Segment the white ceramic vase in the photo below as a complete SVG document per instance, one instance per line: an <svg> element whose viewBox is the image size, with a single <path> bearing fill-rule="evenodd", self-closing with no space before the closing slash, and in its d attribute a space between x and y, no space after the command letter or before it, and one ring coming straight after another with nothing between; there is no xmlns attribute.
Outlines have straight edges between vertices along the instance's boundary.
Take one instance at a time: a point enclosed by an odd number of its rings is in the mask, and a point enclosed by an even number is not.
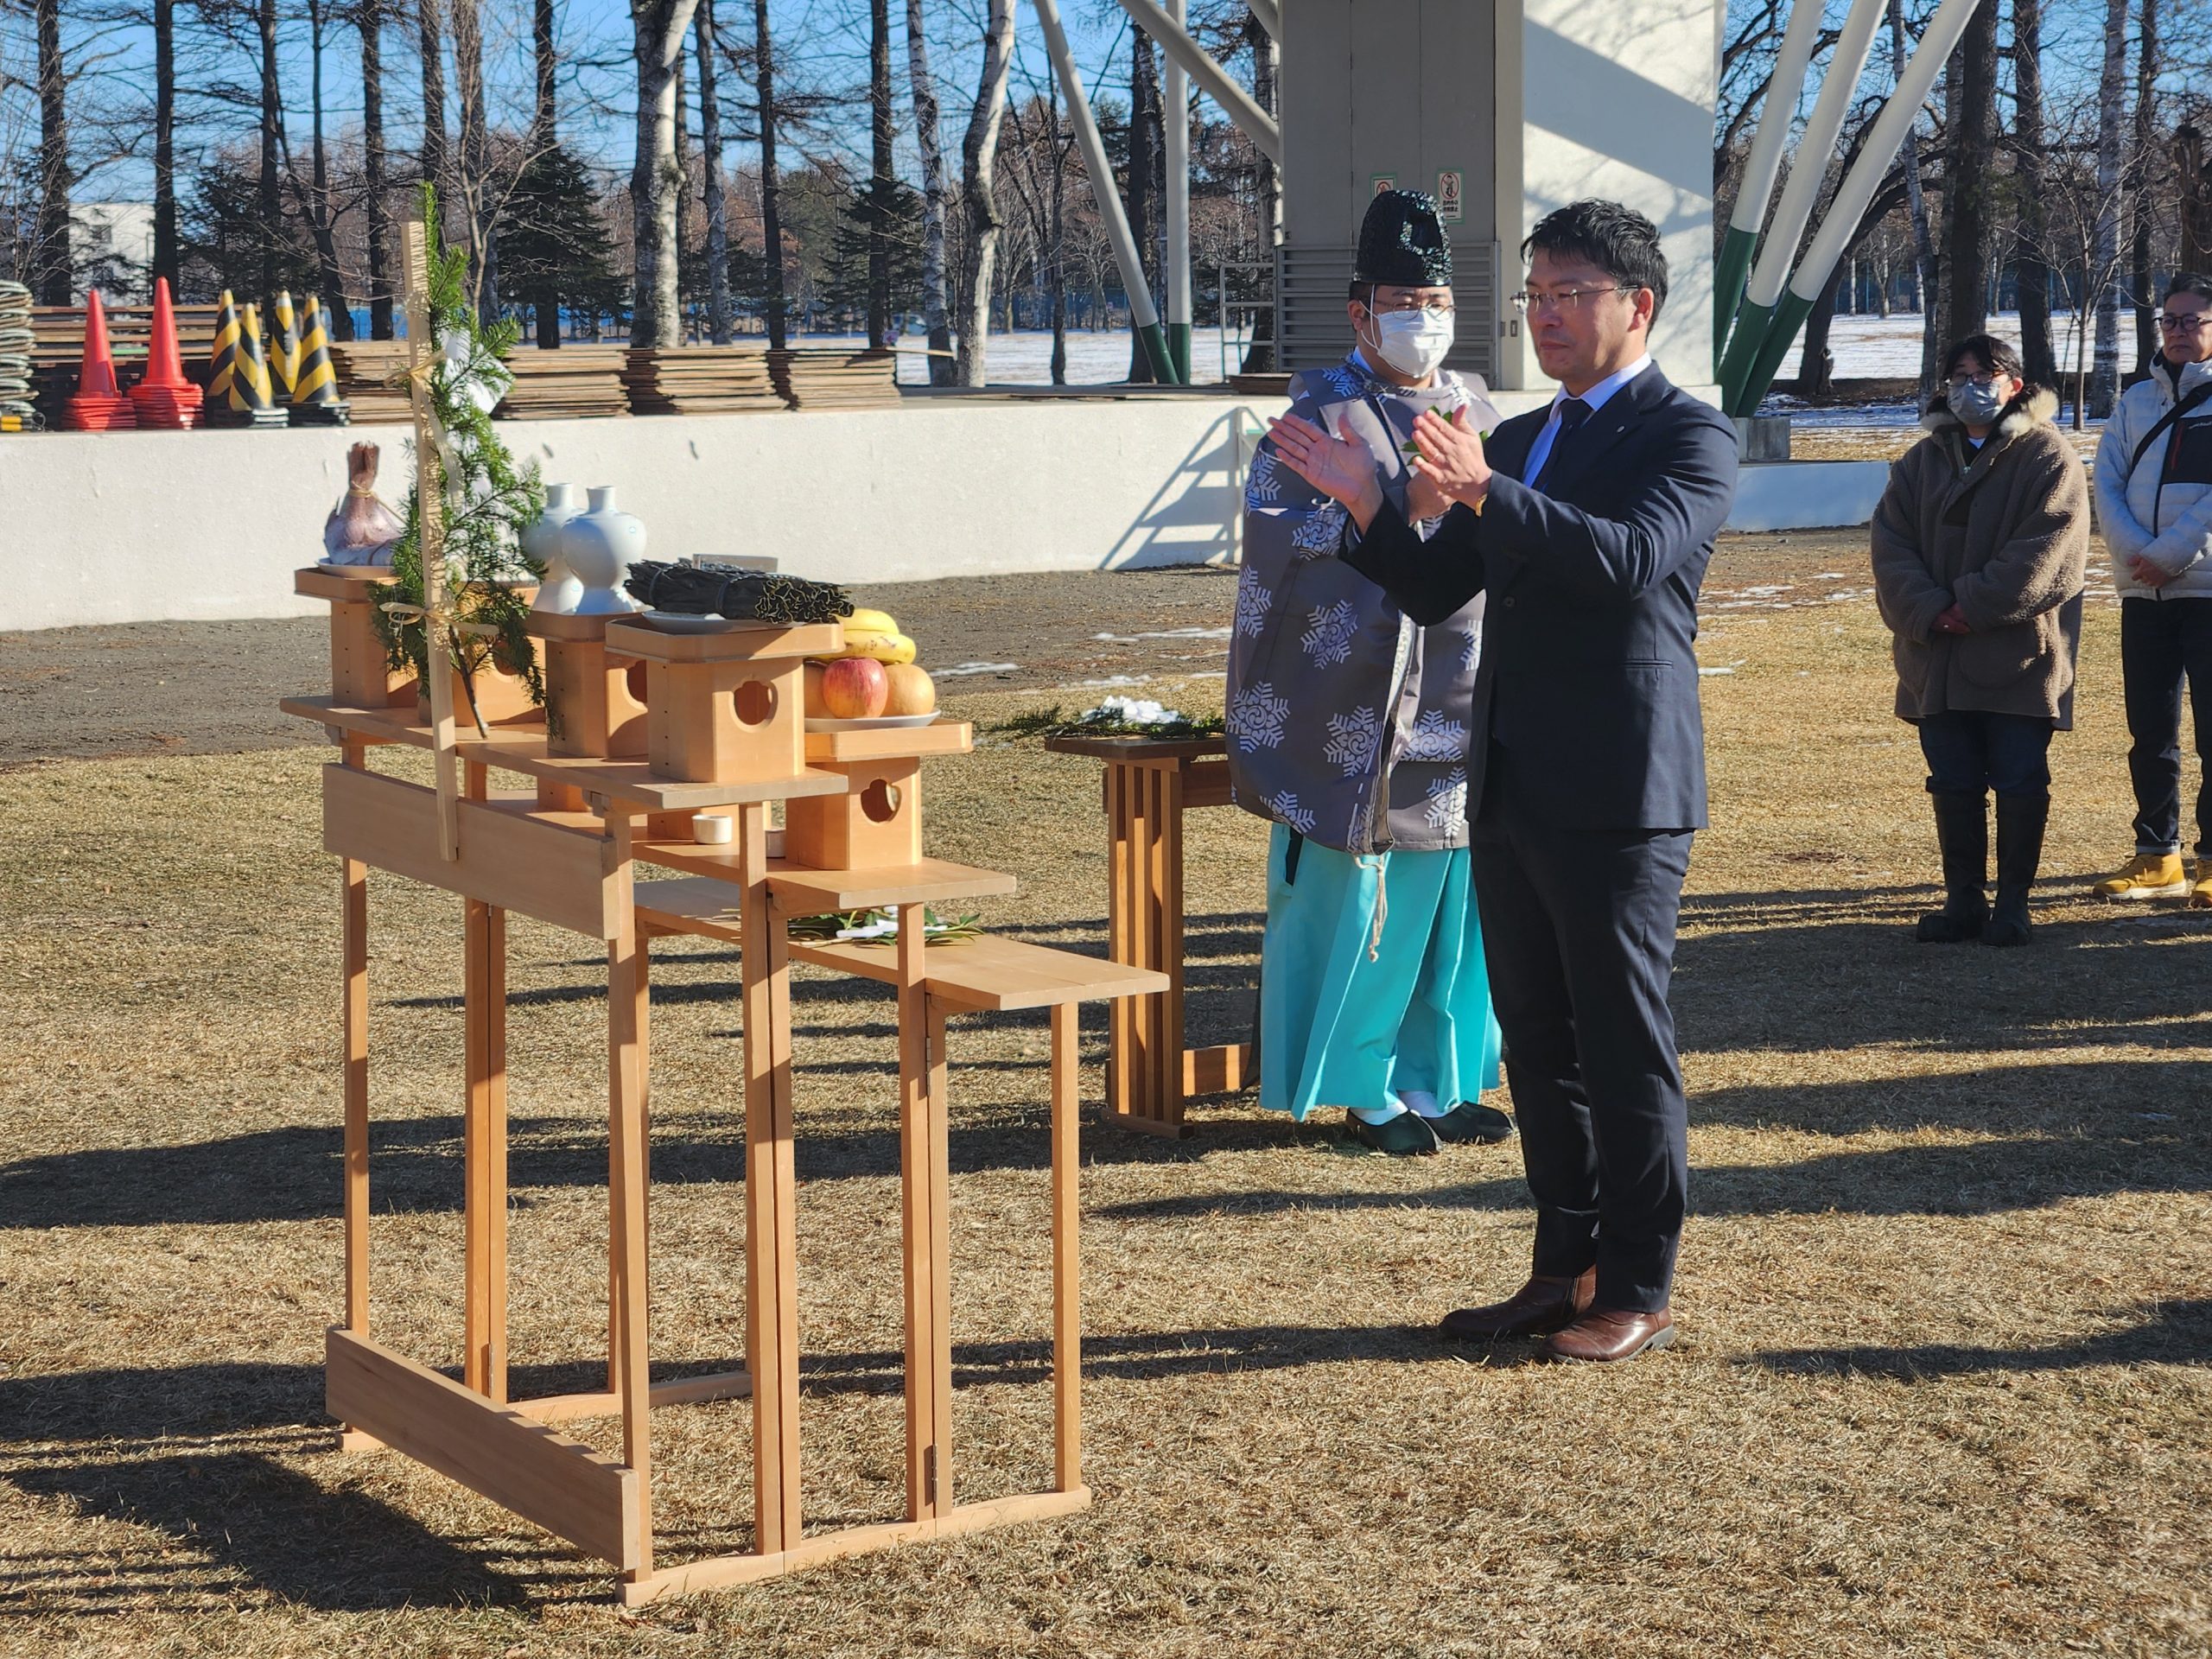
<svg viewBox="0 0 2212 1659"><path fill-rule="evenodd" d="M618 508L614 486L594 486L588 490L589 508L569 521L561 532L563 563L582 586L572 612L577 614L629 613L645 608L621 588L630 564L645 556L646 531L639 519Z"/></svg>
<svg viewBox="0 0 2212 1659"><path fill-rule="evenodd" d="M547 485L545 506L541 517L524 530L521 538L523 550L529 557L545 565L545 573L532 607L552 613L575 613L584 590L584 584L567 565L564 529L581 512L574 499L573 486L566 482Z"/></svg>

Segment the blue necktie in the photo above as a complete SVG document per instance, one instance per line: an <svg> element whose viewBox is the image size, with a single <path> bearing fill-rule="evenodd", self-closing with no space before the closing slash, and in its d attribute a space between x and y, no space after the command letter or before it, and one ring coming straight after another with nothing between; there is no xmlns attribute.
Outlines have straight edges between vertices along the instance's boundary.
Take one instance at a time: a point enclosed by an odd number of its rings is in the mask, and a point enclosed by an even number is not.
<svg viewBox="0 0 2212 1659"><path fill-rule="evenodd" d="M1546 476L1554 470L1577 430L1589 420L1594 410L1582 398L1571 397L1560 401L1557 410L1559 425L1537 479ZM1532 486L1538 480L1530 480Z"/></svg>

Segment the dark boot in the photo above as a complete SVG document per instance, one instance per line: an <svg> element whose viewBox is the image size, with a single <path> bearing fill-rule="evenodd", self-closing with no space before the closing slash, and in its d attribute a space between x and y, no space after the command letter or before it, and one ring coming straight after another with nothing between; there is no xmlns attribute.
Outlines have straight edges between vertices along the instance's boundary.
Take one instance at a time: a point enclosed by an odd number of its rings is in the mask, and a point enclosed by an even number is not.
<svg viewBox="0 0 2212 1659"><path fill-rule="evenodd" d="M1983 943L1994 946L2024 945L2030 941L2029 896L2039 863L2049 811L2048 792L2031 794L1998 794L1996 807L1997 896L1993 913L1982 933Z"/></svg>
<svg viewBox="0 0 2212 1659"><path fill-rule="evenodd" d="M1946 893L1943 909L1921 917L1916 934L1919 942L1956 943L1980 937L1989 912L1984 887L1988 853L1986 798L1980 793L1931 792Z"/></svg>

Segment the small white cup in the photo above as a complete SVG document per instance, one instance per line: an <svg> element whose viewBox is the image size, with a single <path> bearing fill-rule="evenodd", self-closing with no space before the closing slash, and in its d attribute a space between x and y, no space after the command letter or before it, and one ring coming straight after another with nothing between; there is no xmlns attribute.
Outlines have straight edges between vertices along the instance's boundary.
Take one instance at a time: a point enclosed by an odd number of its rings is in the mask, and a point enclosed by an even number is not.
<svg viewBox="0 0 2212 1659"><path fill-rule="evenodd" d="M728 844L733 840L733 819L726 814L702 812L693 815L691 821L695 843L709 845Z"/></svg>

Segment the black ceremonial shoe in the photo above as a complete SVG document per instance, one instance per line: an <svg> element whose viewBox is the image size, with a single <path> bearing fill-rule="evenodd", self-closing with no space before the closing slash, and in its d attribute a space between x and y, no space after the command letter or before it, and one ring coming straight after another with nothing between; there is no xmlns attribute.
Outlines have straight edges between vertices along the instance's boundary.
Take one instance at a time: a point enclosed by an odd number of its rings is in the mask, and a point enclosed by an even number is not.
<svg viewBox="0 0 2212 1659"><path fill-rule="evenodd" d="M1345 1127L1351 1139L1372 1150L1395 1156L1434 1154L1440 1150L1440 1143L1427 1122L1408 1109L1379 1124L1370 1124L1348 1110Z"/></svg>
<svg viewBox="0 0 2212 1659"><path fill-rule="evenodd" d="M1438 1140L1446 1144L1497 1144L1511 1138L1516 1131L1510 1117L1503 1111L1472 1102L1460 1102L1446 1116L1425 1121Z"/></svg>

